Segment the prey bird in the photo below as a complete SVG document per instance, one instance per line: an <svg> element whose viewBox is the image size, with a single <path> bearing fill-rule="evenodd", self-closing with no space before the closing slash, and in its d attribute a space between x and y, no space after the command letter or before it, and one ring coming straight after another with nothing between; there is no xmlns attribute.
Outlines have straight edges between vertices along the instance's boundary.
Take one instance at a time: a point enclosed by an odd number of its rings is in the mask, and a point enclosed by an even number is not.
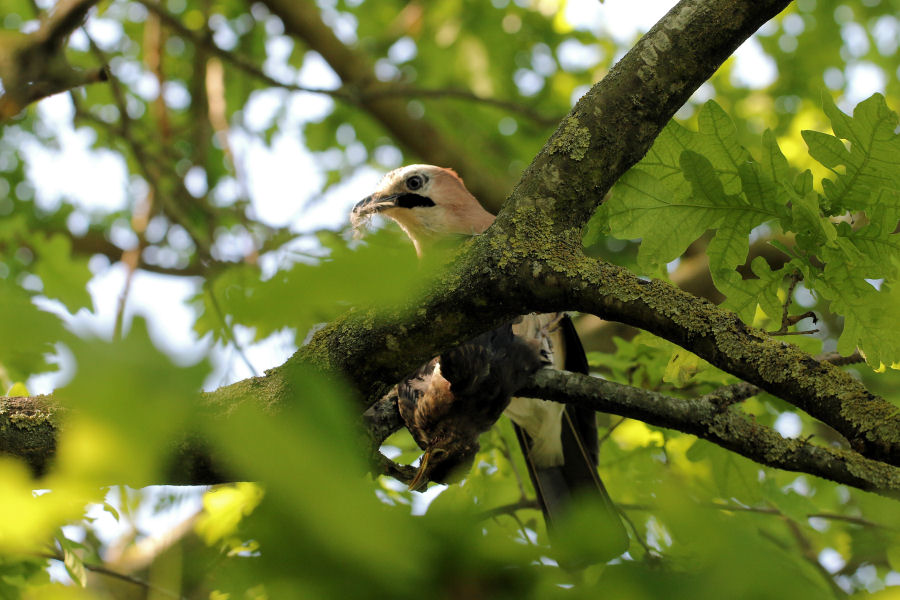
<svg viewBox="0 0 900 600"><path fill-rule="evenodd" d="M587 358L571 320L565 313L532 313L479 336L431 360L398 386L400 413L418 445L425 451L410 489L423 490L428 481L446 482L460 477L471 464L478 447L476 439L504 413L512 420L548 528L565 512L575 494L592 497L606 510L611 531L604 534L620 541L620 553L627 545L627 536L617 512L597 474L598 438L595 412L541 399L510 397L542 363L561 369L588 374ZM429 165L409 165L387 173L375 192L355 205L350 218L357 229L375 213L393 219L408 235L420 257L445 239L482 234L495 219L466 188L461 178L452 170Z"/></svg>
<svg viewBox="0 0 900 600"><path fill-rule="evenodd" d="M476 337L434 358L419 369L410 378L398 384L398 409L417 443L424 451L417 474L408 486L412 490L424 490L429 480L451 482L461 478L468 471L479 448L478 437L492 427L507 407L512 396L542 364L536 345L514 335L510 323Z"/></svg>

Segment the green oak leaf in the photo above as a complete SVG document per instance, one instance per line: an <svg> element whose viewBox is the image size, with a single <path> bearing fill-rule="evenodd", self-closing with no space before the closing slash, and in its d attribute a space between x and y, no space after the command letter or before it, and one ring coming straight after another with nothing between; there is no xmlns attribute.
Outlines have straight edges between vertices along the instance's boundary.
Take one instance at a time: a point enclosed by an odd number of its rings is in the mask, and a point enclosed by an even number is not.
<svg viewBox="0 0 900 600"><path fill-rule="evenodd" d="M719 272L715 278L716 287L727 297L723 305L737 313L745 322L753 322L755 316L757 305L773 320L778 321L782 311L783 301L778 295L783 279L790 270L788 266L773 271L762 256L756 256L751 263L751 269L756 279L745 279L736 271L732 270Z"/></svg>
<svg viewBox="0 0 900 600"><path fill-rule="evenodd" d="M0 304L3 308L4 318L0 319L0 338L4 343L0 344L0 365L7 370L9 376L14 380L25 380L29 375L49 370L49 366L44 358L45 354L53 351L53 343L61 340L66 336L66 332L57 316L41 310L32 303L27 293L19 287L0 279Z"/></svg>
<svg viewBox="0 0 900 600"><path fill-rule="evenodd" d="M839 339L837 349L839 353L846 355L851 353L858 347L865 355L868 364L875 368L900 362L900 338L896 334L896 325L900 320L900 293L895 286L889 286L881 282L869 282L859 276L853 263L838 258L828 262L821 277L815 278L813 286L831 305L832 310L844 317L844 326Z"/></svg>
<svg viewBox="0 0 900 600"><path fill-rule="evenodd" d="M852 118L839 110L829 96L825 96L824 109L832 124L834 135L811 131L801 132L812 157L836 173L836 179L822 181L825 194L834 212L866 210L881 203L900 208L900 137L895 133L898 123L897 114L889 110L882 94L876 94L856 106ZM842 139L849 141L850 149L846 148ZM843 172L835 171L839 166L843 166Z"/></svg>
<svg viewBox="0 0 900 600"><path fill-rule="evenodd" d="M41 241L35 241L35 251L37 256L35 271L43 283L43 294L51 298L60 300L70 312L74 313L81 308L91 306L91 297L87 290L87 284L92 275L88 267L88 259L73 257L70 240L60 233L47 238L37 238Z"/></svg>

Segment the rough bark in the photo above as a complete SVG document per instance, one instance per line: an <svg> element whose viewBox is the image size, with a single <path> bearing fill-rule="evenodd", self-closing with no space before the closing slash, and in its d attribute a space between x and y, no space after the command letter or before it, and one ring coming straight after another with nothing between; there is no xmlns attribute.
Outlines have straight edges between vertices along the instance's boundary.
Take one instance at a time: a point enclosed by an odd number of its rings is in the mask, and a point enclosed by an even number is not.
<svg viewBox="0 0 900 600"><path fill-rule="evenodd" d="M52 396L36 396L32 397L0 397L0 454L18 457L26 463L35 477L39 477L47 473L55 458L59 433L64 426L67 409L57 404ZM161 481L145 482L129 482L111 481L110 484L125 483L139 485L160 484L189 485L205 485L236 480L210 451L208 443L198 436L186 433L172 445L170 459ZM221 407L217 414L227 412Z"/></svg>
<svg viewBox="0 0 900 600"><path fill-rule="evenodd" d="M734 406L735 397L730 388L698 398L683 399L578 374L542 370L523 394L573 403L591 409L641 420L650 424L690 433L766 466L806 473L869 491L874 491L900 499L900 469L862 456L853 451L814 445L803 439L786 439L774 430L758 423Z"/></svg>
<svg viewBox="0 0 900 600"><path fill-rule="evenodd" d="M23 460L31 469L34 474L41 475L46 471L55 454L57 437L63 410L54 403L51 397L45 396L33 397L0 397L0 453L15 456Z"/></svg>
<svg viewBox="0 0 900 600"><path fill-rule="evenodd" d="M553 289L561 290L559 301L567 301L571 308L640 327L688 349L716 366L785 400L832 427L846 438L854 449L869 457L900 466L900 419L896 407L866 390L862 383L832 364L818 360L794 346L744 324L736 315L663 282L642 280L624 269L599 261L584 259L577 275L561 286L564 275L554 275Z"/></svg>

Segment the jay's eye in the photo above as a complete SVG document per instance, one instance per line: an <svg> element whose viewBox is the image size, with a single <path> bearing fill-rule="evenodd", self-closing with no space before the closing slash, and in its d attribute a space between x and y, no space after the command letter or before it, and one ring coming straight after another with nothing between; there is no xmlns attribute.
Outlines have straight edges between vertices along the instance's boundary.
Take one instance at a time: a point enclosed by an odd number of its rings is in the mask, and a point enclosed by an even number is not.
<svg viewBox="0 0 900 600"><path fill-rule="evenodd" d="M419 175L413 175L406 180L406 185L409 190L418 190L423 186L424 182L423 177Z"/></svg>

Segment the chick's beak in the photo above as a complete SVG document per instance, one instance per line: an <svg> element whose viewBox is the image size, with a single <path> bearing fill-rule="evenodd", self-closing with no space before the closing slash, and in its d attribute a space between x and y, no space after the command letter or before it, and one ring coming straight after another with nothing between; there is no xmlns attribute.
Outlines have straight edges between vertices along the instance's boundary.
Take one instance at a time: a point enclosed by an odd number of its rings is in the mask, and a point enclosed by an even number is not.
<svg viewBox="0 0 900 600"><path fill-rule="evenodd" d="M425 487L427 487L428 479L427 473L428 471L428 464L431 457L431 451L426 451L420 460L420 464L417 472L414 478L409 484L408 489L411 491L424 491Z"/></svg>

